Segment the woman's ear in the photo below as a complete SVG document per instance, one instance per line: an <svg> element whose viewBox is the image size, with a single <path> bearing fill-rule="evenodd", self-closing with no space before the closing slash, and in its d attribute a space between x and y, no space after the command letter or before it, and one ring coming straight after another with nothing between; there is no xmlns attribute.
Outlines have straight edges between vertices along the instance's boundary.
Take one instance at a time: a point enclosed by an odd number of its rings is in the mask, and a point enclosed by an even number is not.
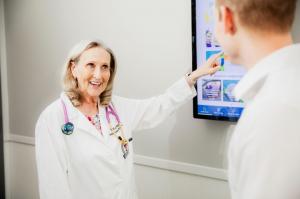
<svg viewBox="0 0 300 199"><path fill-rule="evenodd" d="M76 65L74 61L70 61L70 69L74 78L75 78L77 77L76 72L77 74L76 70L77 72L76 67Z"/></svg>

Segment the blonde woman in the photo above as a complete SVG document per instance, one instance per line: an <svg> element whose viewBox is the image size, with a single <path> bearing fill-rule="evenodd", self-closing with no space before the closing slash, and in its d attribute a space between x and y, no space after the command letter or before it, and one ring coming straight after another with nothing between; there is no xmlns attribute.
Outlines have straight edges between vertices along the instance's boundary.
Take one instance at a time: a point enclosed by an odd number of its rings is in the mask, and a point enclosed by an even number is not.
<svg viewBox="0 0 300 199"><path fill-rule="evenodd" d="M42 199L137 199L133 167L132 138L132 132L141 129L152 128L161 122L172 112L181 105L195 96L195 90L193 86L197 79L201 76L214 73L220 68L215 64L218 54L212 58L203 66L189 75L182 78L172 86L163 95L142 100L128 99L112 95L113 84L116 71L116 61L112 51L97 41L82 41L74 47L69 56L65 65L63 78L64 90L58 99L47 107L41 114L36 125L36 156L38 172L40 197Z"/></svg>

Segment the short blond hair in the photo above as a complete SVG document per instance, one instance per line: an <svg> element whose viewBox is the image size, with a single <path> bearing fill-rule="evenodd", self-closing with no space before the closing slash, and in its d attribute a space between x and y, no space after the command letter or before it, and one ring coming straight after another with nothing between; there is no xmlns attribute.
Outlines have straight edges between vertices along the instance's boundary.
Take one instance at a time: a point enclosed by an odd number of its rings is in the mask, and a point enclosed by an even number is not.
<svg viewBox="0 0 300 199"><path fill-rule="evenodd" d="M269 31L281 33L285 33L290 31L292 27L294 19L295 13L296 4L297 0L216 0L216 4L217 8L221 5L225 5L231 8L237 15L242 25L254 29L265 31Z"/></svg>
<svg viewBox="0 0 300 199"><path fill-rule="evenodd" d="M116 72L116 62L115 57L111 49L108 48L103 45L100 41L94 40L85 40L81 41L72 48L68 56L63 68L63 87L64 91L71 101L74 106L77 107L81 105L82 101L82 95L79 90L78 86L78 82L72 74L71 66L73 61L76 64L79 60L82 53L89 49L96 47L100 47L106 50L110 55L110 78L107 85L106 89L101 93L99 97L101 105L106 106L111 102L113 85L114 79Z"/></svg>

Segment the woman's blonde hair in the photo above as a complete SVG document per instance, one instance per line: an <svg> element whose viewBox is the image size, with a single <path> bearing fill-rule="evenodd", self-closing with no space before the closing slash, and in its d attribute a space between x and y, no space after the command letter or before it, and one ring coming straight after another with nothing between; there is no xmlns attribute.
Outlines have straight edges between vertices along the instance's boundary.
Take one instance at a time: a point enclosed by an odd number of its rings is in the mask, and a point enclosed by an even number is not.
<svg viewBox="0 0 300 199"><path fill-rule="evenodd" d="M81 105L82 95L79 90L78 85L77 79L72 75L72 69L71 71L72 62L76 64L79 60L82 53L87 50L96 47L100 47L106 50L110 55L110 78L107 85L106 89L101 93L99 97L101 105L106 106L111 102L112 95L113 83L116 71L116 62L115 57L111 49L108 48L103 45L100 41L94 40L84 40L82 41L81 41L73 47L68 56L65 65L64 63L63 74L63 87L64 91L71 101L74 106L77 107Z"/></svg>

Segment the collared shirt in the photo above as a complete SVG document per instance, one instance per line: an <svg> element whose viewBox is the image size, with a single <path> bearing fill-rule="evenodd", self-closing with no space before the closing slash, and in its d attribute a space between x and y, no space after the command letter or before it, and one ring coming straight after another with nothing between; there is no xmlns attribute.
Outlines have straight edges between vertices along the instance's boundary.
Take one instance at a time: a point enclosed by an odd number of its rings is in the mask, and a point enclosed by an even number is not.
<svg viewBox="0 0 300 199"><path fill-rule="evenodd" d="M250 70L239 83L234 90L235 97L244 101L246 106L231 139L229 147L229 166L228 170L232 199L300 199L300 44L295 44L290 46L280 49L263 59Z"/></svg>

